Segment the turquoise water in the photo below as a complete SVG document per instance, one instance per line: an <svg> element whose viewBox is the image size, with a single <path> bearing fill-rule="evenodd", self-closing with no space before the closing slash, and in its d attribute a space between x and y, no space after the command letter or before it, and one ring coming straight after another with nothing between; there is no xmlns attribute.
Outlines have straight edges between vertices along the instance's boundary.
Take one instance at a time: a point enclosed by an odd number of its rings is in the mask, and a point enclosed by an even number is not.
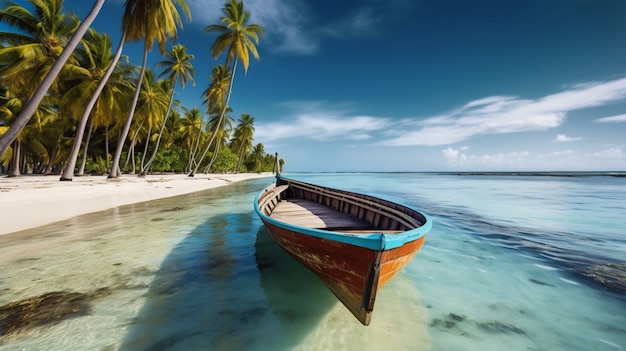
<svg viewBox="0 0 626 351"><path fill-rule="evenodd" d="M15 330L0 330L0 350L510 350L626 350L626 200L626 177L563 177L407 174L295 174L295 178L377 195L421 209L435 221L425 245L412 262L379 293L371 326L363 328L318 280L287 256L273 243L252 209L252 198L272 179L248 181L184 196L121 207L22 232L0 236L0 306L25 300L50 302L14 323L21 326Z"/></svg>

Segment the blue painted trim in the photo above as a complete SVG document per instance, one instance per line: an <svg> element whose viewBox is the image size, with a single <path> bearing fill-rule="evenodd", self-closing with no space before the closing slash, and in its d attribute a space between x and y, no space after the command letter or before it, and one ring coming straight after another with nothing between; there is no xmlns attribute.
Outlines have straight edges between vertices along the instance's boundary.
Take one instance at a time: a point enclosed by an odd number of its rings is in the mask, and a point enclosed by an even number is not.
<svg viewBox="0 0 626 351"><path fill-rule="evenodd" d="M406 243L419 239L428 233L432 226L432 222L426 214L420 212L427 221L422 226L402 233L396 234L370 233L372 234L356 234L328 231L299 226L290 224L276 220L266 215L259 209L258 204L259 197L265 192L267 187L257 194L254 200L254 208L257 215L266 221L280 228L301 234L344 243L374 250L389 250L400 247Z"/></svg>

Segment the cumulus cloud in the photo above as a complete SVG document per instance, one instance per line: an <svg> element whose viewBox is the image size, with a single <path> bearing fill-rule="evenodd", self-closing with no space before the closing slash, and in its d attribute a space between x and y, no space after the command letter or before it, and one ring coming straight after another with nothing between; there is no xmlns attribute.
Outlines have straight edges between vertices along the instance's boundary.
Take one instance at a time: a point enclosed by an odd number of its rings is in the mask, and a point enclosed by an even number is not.
<svg viewBox="0 0 626 351"><path fill-rule="evenodd" d="M568 112L576 110L606 105L626 98L626 78L611 81L588 83L572 86L569 90L554 94L538 99L524 99L512 96L494 96L472 101L459 108L442 115L430 117L423 120L405 120L401 129L397 128L389 131L387 140L380 142L381 145L398 146L421 145L443 145L457 143L481 135L510 133L545 130L563 125Z"/></svg>
<svg viewBox="0 0 626 351"><path fill-rule="evenodd" d="M518 169L547 170L580 170L580 165L584 164L586 169L593 170L604 170L621 169L626 163L626 156L621 147L611 147L594 152L583 152L569 149L547 153L536 154L526 151L504 153L482 154L472 154L460 149L449 147L441 150L441 155L449 167L463 169L514 170Z"/></svg>
<svg viewBox="0 0 626 351"><path fill-rule="evenodd" d="M602 83L590 83L573 86L570 90L537 99L524 99L512 96L493 96L469 102L463 106L443 114L421 119L416 118L394 119L383 117L354 115L349 108L338 106L328 106L321 102L294 102L284 105L292 111L282 121L258 125L255 136L264 142L287 138L298 137L319 140L334 138L361 140L370 139L372 144L386 146L403 146L422 145L433 146L454 144L482 135L499 134L546 130L560 126L565 122L567 112L579 109L601 106L626 98L626 78ZM579 140L582 138L558 135L555 140L559 142ZM500 156L492 156L491 160L506 156L499 153ZM524 152L514 156L525 156ZM462 148L456 151L466 151Z"/></svg>
<svg viewBox="0 0 626 351"><path fill-rule="evenodd" d="M601 118L594 120L594 122L601 123L617 123L626 122L626 114L623 114L619 115L608 117Z"/></svg>
<svg viewBox="0 0 626 351"><path fill-rule="evenodd" d="M295 115L284 121L267 123L256 126L255 139L261 140L265 142L287 138L303 138L315 140L341 139L354 140L363 140L371 138L371 133L387 128L391 123L391 119L367 116L351 116L347 108L339 106L328 107L322 102L292 102L284 105L295 111Z"/></svg>
<svg viewBox="0 0 626 351"><path fill-rule="evenodd" d="M448 165L456 167L474 168L478 167L482 168L484 167L493 169L502 168L516 168L524 165L530 154L528 151L519 152L488 154L482 154L478 155L466 153L467 147L456 149L451 147L441 150L441 152Z"/></svg>
<svg viewBox="0 0 626 351"><path fill-rule="evenodd" d="M582 140L582 138L578 137L569 137L563 134L558 134L554 140L556 142L568 142Z"/></svg>

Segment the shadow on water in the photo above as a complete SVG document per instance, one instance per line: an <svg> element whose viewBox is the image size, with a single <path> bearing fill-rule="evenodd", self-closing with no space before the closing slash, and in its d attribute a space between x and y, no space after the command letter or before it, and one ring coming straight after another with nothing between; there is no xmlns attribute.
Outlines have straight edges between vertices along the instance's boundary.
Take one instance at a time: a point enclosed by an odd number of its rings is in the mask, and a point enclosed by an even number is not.
<svg viewBox="0 0 626 351"><path fill-rule="evenodd" d="M283 252L271 239L253 211L242 211L239 204L239 212L212 215L194 229L167 254L144 296L145 303L129 326L118 350L243 350L290 349L306 336L324 314L336 304L335 297L316 278Z"/></svg>
<svg viewBox="0 0 626 351"><path fill-rule="evenodd" d="M264 226L259 229L255 246L256 250L255 255L258 268L260 273L261 285L266 296L273 313L292 340L296 342L316 326L319 322L333 307L339 303L334 295L319 280L316 276L296 261L277 245Z"/></svg>

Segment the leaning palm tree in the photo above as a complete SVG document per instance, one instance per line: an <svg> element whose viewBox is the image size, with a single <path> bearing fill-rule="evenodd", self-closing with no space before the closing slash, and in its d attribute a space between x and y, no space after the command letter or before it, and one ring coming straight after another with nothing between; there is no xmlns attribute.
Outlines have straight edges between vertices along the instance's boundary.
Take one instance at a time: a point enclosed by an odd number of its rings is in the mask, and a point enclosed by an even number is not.
<svg viewBox="0 0 626 351"><path fill-rule="evenodd" d="M145 158L148 150L148 146L152 137L152 131L155 126L164 124L168 111L170 98L171 84L169 80L157 80L151 70L147 69L146 72L136 113L139 118L143 121L147 130L145 138L144 151L142 155L141 168L141 173L145 173L148 167L145 162Z"/></svg>
<svg viewBox="0 0 626 351"><path fill-rule="evenodd" d="M0 34L1 41L7 43L6 47L0 48L0 61L2 65L0 71L2 83L22 96L27 100L41 83L47 73L60 55L72 34L80 24L79 18L74 15L68 15L64 13L62 1L53 0L35 2L30 1L33 6L33 11L16 3L4 1L5 8L0 11L0 21L10 26L13 31ZM59 79L50 89L56 93L59 89ZM62 71L68 71L66 66Z"/></svg>
<svg viewBox="0 0 626 351"><path fill-rule="evenodd" d="M108 178L114 178L118 176L121 153L131 125L141 90L142 81L146 70L148 54L156 40L162 53L166 52L166 44L168 39L173 39L177 37L177 27L182 25L182 21L178 12L177 5L182 9L187 17L191 20L191 14L188 6L184 0L162 0L158 2L149 0L127 0L122 23L128 41L139 41L143 39L144 48L142 65L129 113L120 135Z"/></svg>
<svg viewBox="0 0 626 351"><path fill-rule="evenodd" d="M83 21L78 27L65 47L63 48L55 62L49 70L41 83L36 90L24 105L18 116L7 132L0 137L0 156L5 151L26 125L31 118L35 113L39 105L59 74L93 21L96 17L104 3L105 0L96 0L93 7ZM20 28L24 28L24 26L32 26L32 22L26 22L18 16L14 16L8 20L10 25ZM43 4L62 4L63 0L30 0L30 2L36 6ZM7 21L5 15L7 8L5 8L0 21ZM23 15L27 16L25 12L18 11ZM12 5L16 5L12 2L8 3Z"/></svg>
<svg viewBox="0 0 626 351"><path fill-rule="evenodd" d="M252 149L254 132L254 118L248 113L244 113L238 121L238 124L234 131L231 143L231 149L238 155L238 161L235 168L235 172L238 172L243 163L244 158L250 151Z"/></svg>
<svg viewBox="0 0 626 351"><path fill-rule="evenodd" d="M186 53L186 46L178 44L171 47L171 52L165 52L166 59L157 63L157 67L164 67L165 69L161 76L167 75L172 87L171 88L170 98L167 109L152 155L140 172L140 176L144 176L152 163L158 151L159 146L171 109L174 100L174 96L176 85L179 79L183 90L189 80L192 85L196 85L193 79L195 72L191 62L194 58L194 56Z"/></svg>
<svg viewBox="0 0 626 351"><path fill-rule="evenodd" d="M232 84L234 79L238 60L242 62L246 74L249 66L249 55L252 54L254 58L259 59L259 55L255 45L259 43L259 36L264 33L264 29L260 25L254 24L247 24L251 13L248 11L244 11L244 6L243 1L235 0L228 0L224 6L223 11L225 15L220 20L222 24L209 25L205 28L205 32L215 32L220 33L211 47L210 51L216 60L227 49L226 62L226 67L232 63L232 73L227 95L221 108L220 119L224 119L228 106L232 90Z"/></svg>
<svg viewBox="0 0 626 351"><path fill-rule="evenodd" d="M220 151L221 147L226 145L229 138L230 133L232 129L232 123L233 119L227 115L223 119L219 116L214 116L209 122L209 132L212 136L211 139L216 140L215 145L215 149L213 153L212 157L209 163L205 169L205 173L208 172L215 161Z"/></svg>
<svg viewBox="0 0 626 351"><path fill-rule="evenodd" d="M218 65L212 69L212 74L210 78L211 82L209 86L203 93L205 97L203 102L207 107L207 114L212 115L217 114L218 118L224 119L220 112L223 110L223 105L228 92L232 76L231 73L226 65ZM201 155L198 159L193 161L193 167L189 176L193 176L197 171L207 154L215 138L215 134L212 134L208 142L207 142Z"/></svg>
<svg viewBox="0 0 626 351"><path fill-rule="evenodd" d="M118 79L111 81L108 81L117 66L121 53L121 44L114 56L111 52L112 44L108 35L98 33L91 28L83 40L83 46L76 51L80 68L75 69L80 75L79 83L73 86L65 93L61 103L61 109L74 116L81 115L74 140L74 144L60 180L69 181L73 180L74 171L86 127L90 116L101 119L105 116L116 115L121 112L123 99L116 98L117 95L127 92L131 86L128 81ZM88 143L90 132L85 143L83 158L86 157ZM80 170L84 170L84 161ZM93 128L93 117L90 124Z"/></svg>

